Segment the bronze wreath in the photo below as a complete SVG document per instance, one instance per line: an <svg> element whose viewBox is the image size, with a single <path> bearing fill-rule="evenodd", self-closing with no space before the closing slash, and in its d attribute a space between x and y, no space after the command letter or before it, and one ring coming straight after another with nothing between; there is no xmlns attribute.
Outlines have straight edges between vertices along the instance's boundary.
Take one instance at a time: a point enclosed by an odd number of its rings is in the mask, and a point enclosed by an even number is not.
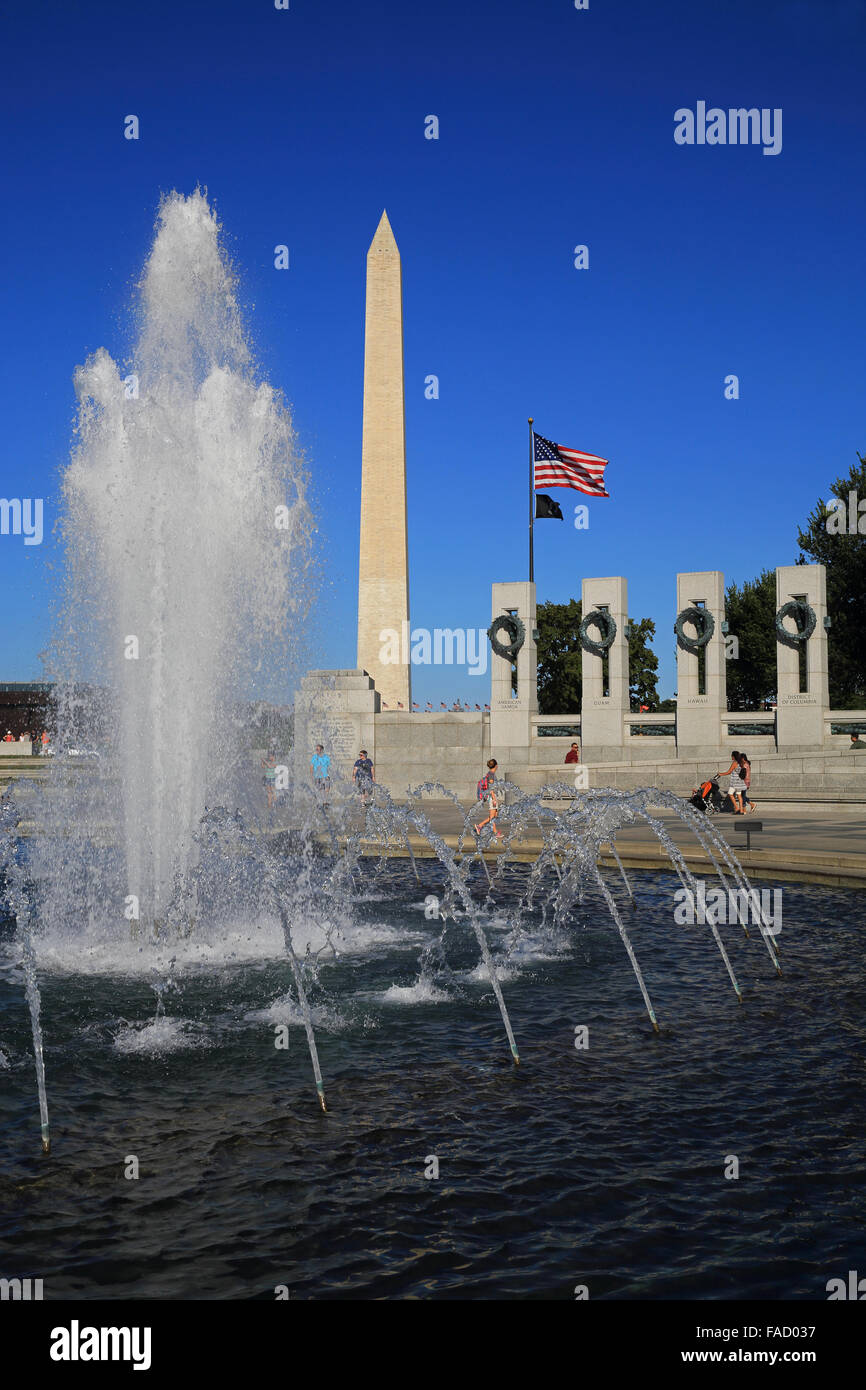
<svg viewBox="0 0 866 1390"><path fill-rule="evenodd" d="M679 646L692 654L697 655L699 651L709 643L715 631L715 621L712 615L708 610L691 606L684 609L677 617L674 629ZM699 635L695 638L690 638L685 634L684 627L687 622L696 627Z"/></svg>
<svg viewBox="0 0 866 1390"><path fill-rule="evenodd" d="M579 630L579 641L583 650L601 657L605 655L614 642L617 632L617 626L613 617L607 612L597 609L591 611L581 622ZM599 641L590 638L587 631L590 626L597 627L601 635Z"/></svg>
<svg viewBox="0 0 866 1390"><path fill-rule="evenodd" d="M520 618L515 615L503 615L493 620L487 631L487 635L494 653L507 660L514 661L523 645L525 640L525 628ZM496 633L498 629L504 629L508 634L509 642L505 643L497 638Z"/></svg>
<svg viewBox="0 0 866 1390"><path fill-rule="evenodd" d="M816 614L807 602L800 600L793 600L780 607L775 617L776 641L795 649L812 635L816 626ZM784 627L783 620L787 617L793 618L797 625L797 633L792 633Z"/></svg>

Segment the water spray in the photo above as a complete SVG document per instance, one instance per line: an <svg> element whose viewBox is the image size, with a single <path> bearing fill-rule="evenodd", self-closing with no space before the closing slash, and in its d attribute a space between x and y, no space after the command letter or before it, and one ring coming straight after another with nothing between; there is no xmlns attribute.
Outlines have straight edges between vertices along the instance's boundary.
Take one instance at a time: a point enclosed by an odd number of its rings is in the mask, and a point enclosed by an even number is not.
<svg viewBox="0 0 866 1390"><path fill-rule="evenodd" d="M314 1032L310 1007L303 982L301 968L294 950L291 934L291 929L285 907L279 894L276 890L274 895L282 926L287 951L297 991L310 1053L317 1093L322 1112L327 1112L326 1101Z"/></svg>

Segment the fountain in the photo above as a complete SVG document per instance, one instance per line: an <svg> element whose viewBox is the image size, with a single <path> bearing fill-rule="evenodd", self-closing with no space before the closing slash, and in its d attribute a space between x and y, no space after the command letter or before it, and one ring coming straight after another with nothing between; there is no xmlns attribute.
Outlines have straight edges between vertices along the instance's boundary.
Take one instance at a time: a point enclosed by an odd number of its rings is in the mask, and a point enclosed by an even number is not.
<svg viewBox="0 0 866 1390"><path fill-rule="evenodd" d="M165 198L140 286L138 336L127 371L101 349L75 374L80 405L75 449L63 480L67 588L52 659L56 681L55 743L60 753L43 788L24 788L8 799L0 826L0 862L17 928L32 1023L43 1147L50 1145L38 971L89 967L156 977L156 1027L166 1024L165 1001L183 964L224 963L236 955L235 924L243 917L261 953L288 959L322 1111L325 1093L314 1029L312 993L326 995L322 968L341 956L337 926L363 888L364 866L378 860L373 882L385 886L391 850L406 856L420 885L416 852L435 856L446 878L440 930L421 950L421 979L449 967L446 935L456 923L469 927L516 1066L521 1059L499 977L515 967L530 920L566 931L574 905L596 889L628 958L652 1027L660 1027L625 919L637 902L614 843L618 829L642 819L663 843L682 887L695 895L696 879L651 807L666 805L695 836L721 886L751 891L739 863L716 828L668 792L574 792L559 784L530 796L506 784L500 823L506 838L494 860L449 789L433 782L414 789L400 806L379 786L362 825L351 787L334 779L330 815L306 786L295 786L280 826L287 838L280 845L262 818L259 780L246 725L251 700L273 688L309 599L311 515L288 412L275 389L257 380L216 218L202 193ZM532 839L534 862L509 917L505 950L491 950L489 924L519 846ZM433 829L423 801L435 794L458 807L463 827L455 850ZM604 844L610 844L624 898L619 902L599 862ZM743 996L718 926L709 927L738 1000ZM95 728L101 730L99 757L84 765L63 750L92 745ZM776 971L779 958L762 912L758 929ZM18 822L25 815L35 829L24 845Z"/></svg>
<svg viewBox="0 0 866 1390"><path fill-rule="evenodd" d="M311 527L304 472L296 458L290 417L277 391L257 379L217 221L201 191L187 198L172 193L159 208L155 240L139 286L137 339L127 371L100 349L75 373L79 407L76 445L63 479L66 592L52 657L57 693L54 741L59 750L93 746L95 728L102 732L99 761L83 770L58 757L47 794L33 798L41 832L29 842L26 893L23 866L6 849L12 901L24 950L39 1068L44 1144L47 1139L34 940L75 942L75 950L110 941L143 949L172 932L189 933L198 915L200 825L208 805L242 806L249 795L249 745L244 698L266 689L288 657L292 621L303 618Z"/></svg>
<svg viewBox="0 0 866 1390"><path fill-rule="evenodd" d="M219 226L203 195L166 198L160 210L156 239L140 285L140 332L128 373L124 374L102 349L76 373L79 441L63 481L70 585L64 626L65 683L93 675L110 692L111 758L118 774L127 893L137 898L145 921L158 920L178 876L185 877L194 859L194 834L205 805L231 798L239 744L230 706L275 657L274 646L285 639L292 605L298 608L310 521L289 416L273 388L256 383L238 309L234 277L219 244ZM71 711L59 710L61 746Z"/></svg>

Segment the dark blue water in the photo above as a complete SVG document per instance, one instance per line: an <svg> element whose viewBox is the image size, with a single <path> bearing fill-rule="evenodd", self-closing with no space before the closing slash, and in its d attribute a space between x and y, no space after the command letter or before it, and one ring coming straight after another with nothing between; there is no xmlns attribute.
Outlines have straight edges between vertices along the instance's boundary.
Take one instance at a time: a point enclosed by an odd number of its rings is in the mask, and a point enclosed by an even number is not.
<svg viewBox="0 0 866 1390"><path fill-rule="evenodd" d="M826 1298L826 1280L866 1266L866 1159L864 1141L866 903L856 893L786 885L780 951L785 975L778 979L757 933L721 928L746 999L740 1007L707 929L674 926L672 876L634 875L638 908L627 919L663 1032L654 1036L625 953L598 900L587 898L565 933L540 933L526 942L504 990L522 1059L514 1069L490 986L473 975L479 953L464 923L450 927L433 984L416 987L421 944L440 930L418 907L442 883L427 863L421 891L403 864L374 885L380 899L355 906L356 930L345 955L321 971L316 1027L330 1113L318 1111L303 1030L292 1023L288 1050L276 1050L274 1030L291 978L281 959L186 972L164 1000L170 1023L144 1033L156 1000L147 977L44 973L42 987L53 1153L41 1157L29 1018L8 938L0 985L0 1275L41 1277L48 1298L271 1299L280 1284L295 1298L573 1298L576 1284L587 1284L591 1298ZM501 897L490 940L502 950L507 899ZM575 1026L589 1027L589 1050L574 1049ZM138 1157L139 1179L123 1176L128 1155Z"/></svg>

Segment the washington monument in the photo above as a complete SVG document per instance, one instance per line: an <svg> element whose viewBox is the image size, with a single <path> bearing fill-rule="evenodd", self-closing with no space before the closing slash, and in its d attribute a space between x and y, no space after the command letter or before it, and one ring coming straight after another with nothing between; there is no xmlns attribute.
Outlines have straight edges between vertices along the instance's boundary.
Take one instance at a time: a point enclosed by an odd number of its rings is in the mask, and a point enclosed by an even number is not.
<svg viewBox="0 0 866 1390"><path fill-rule="evenodd" d="M388 709L411 711L410 665L383 663L380 657L384 629L402 633L409 618L401 260L387 215L384 211L367 255L367 259L358 615L358 667L368 672Z"/></svg>

